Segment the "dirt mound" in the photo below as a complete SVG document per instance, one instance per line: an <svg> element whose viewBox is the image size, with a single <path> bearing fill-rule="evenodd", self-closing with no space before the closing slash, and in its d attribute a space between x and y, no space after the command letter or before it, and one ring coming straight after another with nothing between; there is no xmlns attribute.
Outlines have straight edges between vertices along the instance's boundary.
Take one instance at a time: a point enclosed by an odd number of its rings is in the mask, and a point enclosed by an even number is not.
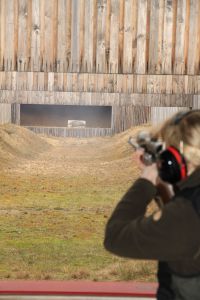
<svg viewBox="0 0 200 300"><path fill-rule="evenodd" d="M151 126L147 124L139 126L138 126L136 126L131 128L127 130L112 137L111 142L107 144L106 143L106 147L105 156L108 155L109 155L113 158L111 159L117 159L121 158L126 157L133 153L133 148L128 144L129 136L136 137L137 135L140 131L149 131L151 128Z"/></svg>
<svg viewBox="0 0 200 300"><path fill-rule="evenodd" d="M50 146L47 141L46 141L41 137L35 134L29 130L17 125L11 124L6 124L4 125L0 125L0 166L12 164L14 161L15 165L19 160L24 159L32 159L40 153L49 148Z"/></svg>
<svg viewBox="0 0 200 300"><path fill-rule="evenodd" d="M17 163L21 170L25 171L26 167L29 168L34 169L33 165L37 165L37 173L41 169L42 173L50 170L57 173L70 168L73 170L78 172L75 167L81 170L82 167L88 168L90 164L94 165L101 162L110 163L120 159L125 159L133 153L133 149L128 143L129 136L136 136L140 130L145 130L146 131L150 129L150 125L136 126L122 133L109 137L77 138L68 138L46 137L38 135L23 127L11 124L0 125L0 167L17 167ZM40 162L38 165L35 159L43 152L43 156L38 158Z"/></svg>

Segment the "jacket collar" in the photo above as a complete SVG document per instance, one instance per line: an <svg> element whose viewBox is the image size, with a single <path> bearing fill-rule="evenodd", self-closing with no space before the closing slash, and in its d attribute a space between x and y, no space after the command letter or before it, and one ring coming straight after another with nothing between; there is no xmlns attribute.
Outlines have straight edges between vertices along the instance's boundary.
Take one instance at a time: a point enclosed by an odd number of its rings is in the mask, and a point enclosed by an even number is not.
<svg viewBox="0 0 200 300"><path fill-rule="evenodd" d="M176 184L178 185L176 185L179 190L182 190L186 188L194 188L192 187L200 186L200 167L198 168L189 175L186 179L181 181Z"/></svg>

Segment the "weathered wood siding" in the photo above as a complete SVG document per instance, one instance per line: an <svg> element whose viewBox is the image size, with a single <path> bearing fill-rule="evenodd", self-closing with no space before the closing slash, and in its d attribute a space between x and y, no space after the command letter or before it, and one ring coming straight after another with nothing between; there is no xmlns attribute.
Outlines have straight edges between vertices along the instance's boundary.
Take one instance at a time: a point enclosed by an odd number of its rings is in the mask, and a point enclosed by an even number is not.
<svg viewBox="0 0 200 300"><path fill-rule="evenodd" d="M11 104L11 122L15 124L20 125L20 104L16 103L12 103L14 104Z"/></svg>
<svg viewBox="0 0 200 300"><path fill-rule="evenodd" d="M200 109L200 93L199 95L195 95L193 99L193 108L196 109Z"/></svg>
<svg viewBox="0 0 200 300"><path fill-rule="evenodd" d="M9 123L11 122L11 104L8 104L0 103L0 124Z"/></svg>
<svg viewBox="0 0 200 300"><path fill-rule="evenodd" d="M35 127L29 126L25 126L26 128L31 130L36 133L47 135L55 136L59 137L77 137L82 138L82 137L101 136L110 136L114 133L112 129L110 128L77 128L57 127L41 127L33 126Z"/></svg>
<svg viewBox="0 0 200 300"><path fill-rule="evenodd" d="M0 0L0 70L7 71L83 72L97 73L174 74L199 74L200 50L200 45L199 41L200 33L199 21L200 17L200 0Z"/></svg>
<svg viewBox="0 0 200 300"><path fill-rule="evenodd" d="M189 95L200 94L200 75L145 75L123 74L109 74L87 73L65 73L43 72L14 72L0 72L0 90L17 91L38 91L61 92L83 92L106 93L125 93L129 94L133 93L140 94L187 94Z"/></svg>
<svg viewBox="0 0 200 300"><path fill-rule="evenodd" d="M20 104L101 105L110 105L113 109L111 133L119 132L139 123L159 119L160 112L156 109L150 107L165 107L169 112L168 107L200 107L200 23L200 0L0 0L0 103L11 104L10 120L20 125ZM0 122L5 119L8 112L0 106L1 116Z"/></svg>
<svg viewBox="0 0 200 300"><path fill-rule="evenodd" d="M161 123L171 116L179 111L188 110L188 107L151 107L151 122L153 125Z"/></svg>

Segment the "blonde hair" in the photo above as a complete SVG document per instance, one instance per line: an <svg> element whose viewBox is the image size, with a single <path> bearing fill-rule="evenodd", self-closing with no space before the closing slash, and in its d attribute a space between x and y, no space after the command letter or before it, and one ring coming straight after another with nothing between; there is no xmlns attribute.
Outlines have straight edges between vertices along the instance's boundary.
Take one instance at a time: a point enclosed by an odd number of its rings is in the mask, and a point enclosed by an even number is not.
<svg viewBox="0 0 200 300"><path fill-rule="evenodd" d="M155 129L151 132L153 137L162 139L166 143L166 147L173 146L177 148L184 156L187 162L189 162L196 167L200 165L200 110L193 110L195 111L181 112L177 113L173 116L163 123L159 129Z"/></svg>

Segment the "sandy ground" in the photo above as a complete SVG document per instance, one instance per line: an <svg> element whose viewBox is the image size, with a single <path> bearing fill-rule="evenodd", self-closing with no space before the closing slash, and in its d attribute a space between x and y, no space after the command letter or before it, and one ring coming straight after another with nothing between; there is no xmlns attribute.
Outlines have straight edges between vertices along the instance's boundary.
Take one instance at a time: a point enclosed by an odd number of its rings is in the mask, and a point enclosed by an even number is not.
<svg viewBox="0 0 200 300"><path fill-rule="evenodd" d="M133 151L131 147L128 143L128 139L130 135L136 136L137 132L148 128L149 126L137 127L126 132L112 137L84 138L59 138L39 136L22 127L11 125L5 125L0 127L0 165L2 169L8 172L24 174L37 174L63 176L76 176L79 174L92 174L97 175L100 171L102 176L109 177L110 172L115 166L118 170L123 165L125 169L129 166L131 157ZM108 174L106 174L106 170L109 165ZM134 165L131 167L134 169Z"/></svg>

